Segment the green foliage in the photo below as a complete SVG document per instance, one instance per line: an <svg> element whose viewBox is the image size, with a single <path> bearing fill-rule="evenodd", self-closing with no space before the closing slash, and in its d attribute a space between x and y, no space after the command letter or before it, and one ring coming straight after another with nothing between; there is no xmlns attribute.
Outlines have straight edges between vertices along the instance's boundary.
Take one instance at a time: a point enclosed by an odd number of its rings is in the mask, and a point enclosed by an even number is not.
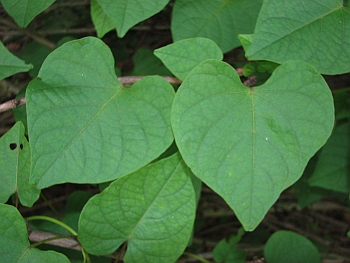
<svg viewBox="0 0 350 263"><path fill-rule="evenodd" d="M349 170L348 162L350 142L349 141L349 127L348 122L337 127L330 138L326 144L323 148L321 152L313 174L309 179L309 183L311 186L315 186L327 189L346 193L350 193Z"/></svg>
<svg viewBox="0 0 350 263"><path fill-rule="evenodd" d="M19 26L23 28L27 26L34 18L36 16L43 11L48 8L51 4L55 2L55 0L1 0L1 2L8 14L12 16Z"/></svg>
<svg viewBox="0 0 350 263"><path fill-rule="evenodd" d="M27 114L23 109L19 116L28 126L28 141L23 123L18 121L9 132L0 138L0 176L3 181L0 187L0 202L4 203L15 193L23 205L32 206L42 189L63 183L103 184L104 190L96 195L78 192L69 197L63 221L68 225L83 247L84 262L90 261L85 251L94 255L109 254L124 256L124 262L175 262L190 243L202 181L222 197L232 209L243 227L236 236L220 241L212 253L217 262L245 261L244 252L236 247L244 232L256 228L284 189L293 186L302 208L331 191L349 194L349 95L343 91L333 96L321 74L338 74L349 72L349 6L337 0L316 1L258 0L174 0L141 1L131 0L91 0L90 13L98 37L71 38L51 37L58 48L53 51L33 43L25 47L22 60L10 53L1 42L0 47L0 79L32 69L29 73L33 77L26 92ZM128 75L140 75L145 77L131 85L123 85L115 74L126 73L116 68L116 63L129 57L129 46L143 46L138 33L130 45L115 40L113 51L100 39L115 27L119 38L124 37L131 27L160 12L169 3L166 9L171 8L171 31L174 42L156 49L138 48L133 57L134 67ZM65 256L52 251L42 252L29 245L24 219L14 207L0 203L0 226L1 258L7 262L69 262ZM272 235L265 248L267 262L320 262L318 252L308 240L292 232L280 231ZM54 0L26 1L0 0L7 11L21 27L26 27L35 16L52 4ZM243 77L257 76L257 85L245 86L233 66L223 61L223 54L242 45L249 61L244 65ZM178 87L170 85L163 77L150 75L169 76L173 74L183 83ZM337 126L332 135L335 108ZM26 32L29 36L35 27L29 26ZM31 224L45 229L45 223ZM63 17L73 16L71 9ZM53 230L52 224L47 224L47 230ZM168 39L162 40L157 43L169 43ZM70 22L53 19L57 23Z"/></svg>
<svg viewBox="0 0 350 263"><path fill-rule="evenodd" d="M279 1L273 0L266 0L264 2L256 24L253 40L246 54L247 58L251 60L268 60L278 63L282 63L288 60L301 59L307 61L315 67L320 73L327 74L338 74L350 71L350 65L348 62L350 58L350 51L348 47L350 43L350 8L342 6L342 1L334 0L317 1L299 0L295 1L283 0Z"/></svg>
<svg viewBox="0 0 350 263"><path fill-rule="evenodd" d="M145 165L157 157L171 144L173 137L170 126L170 116L171 104L174 94L172 87L164 79L155 76L146 77L129 88L123 88L114 73L113 58L110 51L103 42L95 38L87 38L69 42L52 52L45 61L38 75L39 79L33 80L28 87L27 94L28 130L33 149L31 182L42 188L65 182L88 183L98 183L115 179L134 171ZM57 138L53 142L48 138Z"/></svg>
<svg viewBox="0 0 350 263"><path fill-rule="evenodd" d="M0 202L5 203L13 193L17 193L22 204L28 206L32 206L34 202L38 199L40 191L29 184L29 178L31 161L30 150L30 146L24 135L24 127L21 122L17 122L10 131L0 138L0 150L3 156L0 160L0 167L3 167L0 171L0 177L3 181L0 185Z"/></svg>
<svg viewBox="0 0 350 263"><path fill-rule="evenodd" d="M215 247L213 250L213 258L214 258L216 262L223 263L242 263L246 262L246 252L243 250L236 247L237 243L241 240L242 237L245 232L244 232L243 228L240 228L236 236L231 236L228 242L224 239L219 242Z"/></svg>
<svg viewBox="0 0 350 263"><path fill-rule="evenodd" d="M174 7L171 28L174 40L175 41L188 38L199 37L204 37L212 40L225 52L241 45L238 39L238 34L248 34L253 32L257 16L261 7L262 0L234 0L230 1L222 0L206 0L202 1L192 0L176 0Z"/></svg>
<svg viewBox="0 0 350 263"><path fill-rule="evenodd" d="M197 65L201 62L207 59L215 59L222 60L223 55L219 47L212 41L208 39L204 38L192 38L188 39L182 40L167 46L161 48L154 51L154 54L161 59L168 68L172 71L175 76L181 80L184 80L190 71Z"/></svg>
<svg viewBox="0 0 350 263"><path fill-rule="evenodd" d="M190 237L195 216L195 193L192 185L190 169L184 163L180 155L176 154L170 157L149 165L132 174L124 177L114 182L100 194L90 199L82 212L79 223L79 239L87 251L93 254L104 254L113 253L123 242L128 242L128 247L125 257L125 262L157 262L161 263L174 262L182 253Z"/></svg>
<svg viewBox="0 0 350 263"><path fill-rule="evenodd" d="M295 61L287 62L276 69L270 79L263 86L251 88L244 86L230 65L214 60L208 60L199 64L187 77L176 94L172 111L172 124L177 145L184 159L196 176L224 198L234 211L246 230L253 230L261 221L270 207L275 202L282 191L299 179L308 161L327 140L332 130L334 118L332 96L322 77L307 63ZM295 79L291 84L290 79Z"/></svg>
<svg viewBox="0 0 350 263"><path fill-rule="evenodd" d="M111 27L112 22L116 29L119 37L123 37L131 27L161 11L165 7L169 0L145 0L141 1L135 0L122 0L118 1L102 0L95 0L98 1L91 6L92 10L91 14L95 24L98 31L99 36L103 36Z"/></svg>
<svg viewBox="0 0 350 263"><path fill-rule="evenodd" d="M59 262L66 263L70 262L67 257L62 254L52 251L41 251L31 246L28 240L28 235L25 221L24 220L21 215L15 207L3 204L0 204L0 218L1 222L0 229L0 248L1 260L4 262L16 262L20 263L31 262L41 263L52 262Z"/></svg>
<svg viewBox="0 0 350 263"><path fill-rule="evenodd" d="M0 74L0 80L10 76L19 72L23 72L28 71L32 68L32 65L28 64L27 64L22 60L18 58L9 52L3 44L4 43L0 42L0 55L1 53L0 60L0 65L1 69Z"/></svg>
<svg viewBox="0 0 350 263"><path fill-rule="evenodd" d="M274 233L267 242L264 249L265 259L270 263L278 263L282 262L289 263L319 263L321 262L319 254L316 247L306 238L298 234L291 231L282 231L282 230Z"/></svg>

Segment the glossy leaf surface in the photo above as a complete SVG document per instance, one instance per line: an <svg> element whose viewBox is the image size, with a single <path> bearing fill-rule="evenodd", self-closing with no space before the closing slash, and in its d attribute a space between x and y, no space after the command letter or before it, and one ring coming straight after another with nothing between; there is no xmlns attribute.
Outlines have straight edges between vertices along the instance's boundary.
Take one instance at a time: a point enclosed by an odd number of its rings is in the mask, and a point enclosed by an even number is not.
<svg viewBox="0 0 350 263"><path fill-rule="evenodd" d="M190 170L184 163L179 153L149 165L136 172L115 181L101 193L91 198L84 208L80 216L78 238L88 252L94 254L108 254L114 252L122 243L127 242L127 249L124 259L126 263L134 262L173 263L180 256L188 243L193 226L195 216L196 198L192 183Z"/></svg>
<svg viewBox="0 0 350 263"><path fill-rule="evenodd" d="M256 24L254 38L250 47L247 51L246 56L251 60L268 60L278 63L282 63L288 60L293 60L298 59L306 61L311 64L322 74L338 74L350 71L350 48L350 7L344 7L342 1L336 0L320 0L316 1L302 0L293 1L285 0L266 0L263 5Z"/></svg>
<svg viewBox="0 0 350 263"><path fill-rule="evenodd" d="M333 100L328 87L322 77L309 65L303 62L292 61L278 67L267 82L262 86L250 88L243 85L234 69L224 62L213 60L206 60L192 70L179 89L174 99L172 114L172 124L177 145L185 161L196 176L224 198L234 211L246 230L253 230L258 224L283 190L295 182L301 175L308 161L326 141L332 130L334 118Z"/></svg>
<svg viewBox="0 0 350 263"><path fill-rule="evenodd" d="M174 90L168 82L162 78L157 76L144 78L128 88L123 88L115 75L113 57L107 46L100 39L89 37L80 40L69 42L52 52L45 61L39 73L39 78L30 83L26 94L27 100L28 130L32 147L32 174L31 181L41 188L64 182L89 183L98 183L112 180L132 172L147 164L161 154L174 141L170 125L170 109L174 94Z"/></svg>

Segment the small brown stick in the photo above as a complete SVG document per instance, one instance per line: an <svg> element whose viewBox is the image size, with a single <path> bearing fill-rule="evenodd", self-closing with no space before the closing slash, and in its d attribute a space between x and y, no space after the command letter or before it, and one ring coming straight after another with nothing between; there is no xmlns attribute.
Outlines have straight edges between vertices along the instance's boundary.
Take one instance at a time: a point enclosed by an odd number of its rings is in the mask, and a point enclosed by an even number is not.
<svg viewBox="0 0 350 263"><path fill-rule="evenodd" d="M20 106L25 104L26 103L26 99L24 96L23 98L17 99L13 99L4 103L0 104L0 113L3 112L13 109L14 109Z"/></svg>
<svg viewBox="0 0 350 263"><path fill-rule="evenodd" d="M81 251L81 247L79 243L74 237L62 236L62 238L58 235L48 232L46 232L38 230L29 230L28 237L28 239L32 242L40 242L44 240L51 240L44 243L49 244L61 247L68 248Z"/></svg>

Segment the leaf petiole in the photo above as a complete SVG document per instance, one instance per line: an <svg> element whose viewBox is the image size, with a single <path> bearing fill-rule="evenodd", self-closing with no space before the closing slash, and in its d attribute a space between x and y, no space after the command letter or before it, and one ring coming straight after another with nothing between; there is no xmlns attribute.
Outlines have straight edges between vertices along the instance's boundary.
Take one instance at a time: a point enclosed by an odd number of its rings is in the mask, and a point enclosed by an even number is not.
<svg viewBox="0 0 350 263"><path fill-rule="evenodd" d="M58 225L62 227L68 231L73 235L76 236L78 235L77 232L70 227L64 223L54 218L46 216L32 216L27 218L28 221L38 220L42 220L51 222Z"/></svg>

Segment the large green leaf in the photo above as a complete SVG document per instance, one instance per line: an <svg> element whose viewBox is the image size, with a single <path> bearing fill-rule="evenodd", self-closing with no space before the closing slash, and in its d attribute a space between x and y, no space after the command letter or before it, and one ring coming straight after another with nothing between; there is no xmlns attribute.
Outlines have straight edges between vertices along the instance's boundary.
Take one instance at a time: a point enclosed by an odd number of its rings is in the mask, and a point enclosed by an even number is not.
<svg viewBox="0 0 350 263"><path fill-rule="evenodd" d="M121 0L117 1L103 0L97 0L104 13L112 20L114 24L117 29L118 36L122 37L126 34L129 29L138 23L154 15L159 12L168 4L169 0Z"/></svg>
<svg viewBox="0 0 350 263"><path fill-rule="evenodd" d="M22 60L13 55L10 51L9 52L0 40L0 80L1 80L12 75L20 72L24 72L29 71L32 67L32 65L28 64L27 64Z"/></svg>
<svg viewBox="0 0 350 263"><path fill-rule="evenodd" d="M215 42L209 39L203 38L193 38L189 39L185 39L155 50L154 53L157 57L161 59L164 64L170 69L177 78L183 80L194 67L201 62L207 59L215 59L222 60L223 56L222 52Z"/></svg>
<svg viewBox="0 0 350 263"><path fill-rule="evenodd" d="M17 192L21 203L26 206L32 206L34 202L38 199L40 192L39 190L29 184L29 178L31 161L30 154L30 148L27 140L24 135L25 128L21 122L17 122L0 140L0 150L1 154L0 161L0 177L2 181L0 185L0 202L5 204L11 195Z"/></svg>
<svg viewBox="0 0 350 263"><path fill-rule="evenodd" d="M247 51L246 56L251 60L267 60L279 63L292 59L300 59L306 61L311 64L320 72L324 74L338 74L350 71L350 48L350 7L343 7L343 1L337 0L320 0L316 1L302 0L291 1L289 0L266 0L263 5L256 24L254 36L251 46Z"/></svg>
<svg viewBox="0 0 350 263"><path fill-rule="evenodd" d="M350 141L349 134L350 136L349 124L347 123L336 128L334 132L330 138L322 149L317 163L313 174L309 179L309 184L312 186L322 187L322 188L341 192L350 193L349 153L350 145Z"/></svg>
<svg viewBox="0 0 350 263"><path fill-rule="evenodd" d="M28 236L26 224L19 212L15 207L3 204L0 204L0 246L1 262L11 262L22 263L33 262L37 263L58 262L66 263L70 262L67 257L62 254L52 251L41 251L35 248L31 248L28 240Z"/></svg>
<svg viewBox="0 0 350 263"><path fill-rule="evenodd" d="M91 37L83 39L66 43L49 55L45 61L39 73L39 78L30 83L27 92L28 131L32 148L32 182L41 188L64 182L89 183L97 183L113 180L134 171L147 164L161 154L174 141L170 125L170 109L174 94L174 90L169 83L160 77L145 77L129 88L123 88L114 72L114 61L110 50L101 40Z"/></svg>
<svg viewBox="0 0 350 263"><path fill-rule="evenodd" d="M312 242L303 236L294 232L281 230L274 233L269 239L266 244L264 248L264 254L268 263L280 263L282 262L287 263L320 263L321 261L319 253L317 249Z"/></svg>
<svg viewBox="0 0 350 263"><path fill-rule="evenodd" d="M243 85L234 69L223 61L207 60L195 67L181 85L175 97L172 113L172 125L177 145L184 159L196 176L224 198L234 211L246 230L253 230L263 218L270 207L277 199L282 190L294 183L301 175L309 159L326 141L333 127L334 113L332 97L328 87L321 75L307 63L295 61L287 62L276 69L268 81L262 86L249 88Z"/></svg>
<svg viewBox="0 0 350 263"><path fill-rule="evenodd" d="M43 11L48 8L51 4L55 2L55 0L1 0L2 3L5 9L9 14L10 16L14 18L18 25L23 28L27 26L34 18L36 16Z"/></svg>
<svg viewBox="0 0 350 263"><path fill-rule="evenodd" d="M115 181L101 193L91 198L84 208L80 216L78 238L88 252L94 254L108 254L114 252L122 243L127 242L127 250L124 259L126 263L134 262L167 263L172 263L181 255L187 244L194 224L196 202L195 194L191 180L191 171L184 163L179 153L145 167L136 172Z"/></svg>
<svg viewBox="0 0 350 263"><path fill-rule="evenodd" d="M200 37L204 37L214 40L224 53L240 45L238 38L238 34L246 34L253 33L254 28L257 17L263 1L261 0L209 0L176 0L173 10L171 28L174 41L176 41L187 38Z"/></svg>

